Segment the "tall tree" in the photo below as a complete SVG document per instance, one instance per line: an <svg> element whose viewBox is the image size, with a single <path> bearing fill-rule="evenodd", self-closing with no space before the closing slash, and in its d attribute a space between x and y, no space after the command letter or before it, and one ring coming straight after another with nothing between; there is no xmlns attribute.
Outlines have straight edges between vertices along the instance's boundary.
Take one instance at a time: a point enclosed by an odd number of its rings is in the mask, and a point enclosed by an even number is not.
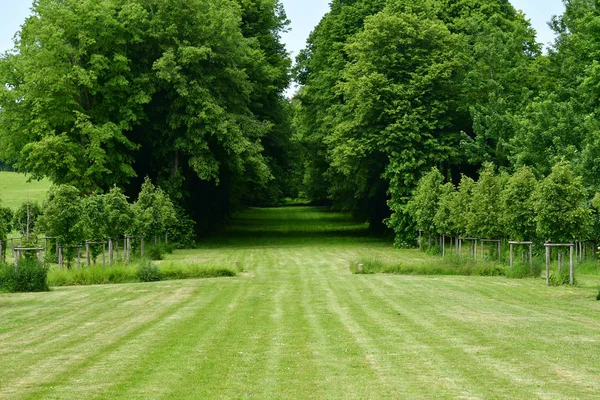
<svg viewBox="0 0 600 400"><path fill-rule="evenodd" d="M136 194L145 175L150 176L198 218L201 214L217 220L243 199L244 188L265 185L274 177L271 170L275 164L265 148L268 141L270 153L279 153L276 137L286 138L286 120L281 95L288 82L289 59L280 42L279 34L284 28L286 20L278 0L245 1L229 0L126 0L39 0L34 3L33 15L25 21L13 51L0 58L0 156L31 172L34 177L48 176L56 183L75 185L84 192L105 191L114 185L127 186L128 193Z"/></svg>

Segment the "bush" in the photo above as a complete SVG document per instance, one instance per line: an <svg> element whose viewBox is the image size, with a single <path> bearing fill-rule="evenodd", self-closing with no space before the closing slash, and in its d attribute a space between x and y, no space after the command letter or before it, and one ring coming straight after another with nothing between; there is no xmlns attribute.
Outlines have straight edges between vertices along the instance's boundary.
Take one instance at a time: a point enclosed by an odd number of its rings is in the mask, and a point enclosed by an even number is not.
<svg viewBox="0 0 600 400"><path fill-rule="evenodd" d="M161 244L157 245L151 245L146 247L146 255L152 260L163 260L164 256L164 250Z"/></svg>
<svg viewBox="0 0 600 400"><path fill-rule="evenodd" d="M48 268L34 259L23 258L16 269L13 265L5 264L0 264L0 291L5 292L41 292L49 290L47 280Z"/></svg>
<svg viewBox="0 0 600 400"><path fill-rule="evenodd" d="M148 259L141 259L137 271L137 275L139 280L143 282L153 282L160 281L162 277L159 268L155 265Z"/></svg>

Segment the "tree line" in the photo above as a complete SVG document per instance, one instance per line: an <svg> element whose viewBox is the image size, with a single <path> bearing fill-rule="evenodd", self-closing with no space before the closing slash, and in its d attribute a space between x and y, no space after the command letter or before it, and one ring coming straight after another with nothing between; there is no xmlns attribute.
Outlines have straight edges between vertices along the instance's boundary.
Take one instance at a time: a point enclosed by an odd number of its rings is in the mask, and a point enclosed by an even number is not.
<svg viewBox="0 0 600 400"><path fill-rule="evenodd" d="M289 180L296 152L291 144L290 107L282 92L289 84L291 61L279 37L288 22L279 0L38 0L15 38L15 48L0 56L0 159L35 178L48 177L56 184L74 186L84 196L97 192L108 193L115 184L134 198L147 175L196 221L199 234L211 228L241 204L272 204L294 194Z"/></svg>
<svg viewBox="0 0 600 400"><path fill-rule="evenodd" d="M304 178L307 195L313 199L328 199L337 207L367 218L376 230L391 230L399 245L413 242L417 228L412 194L421 178L434 167L451 183L468 186L467 177L485 181L488 168L481 168L490 161L503 174L514 175L525 165L534 177L542 182L553 174L556 163L566 162L586 193L596 193L600 188L599 69L597 65L600 43L596 28L600 13L597 2L586 0L566 0L566 13L551 20L556 39L545 55L528 20L506 0L333 0L329 14L324 17L309 38L308 46L298 58L296 73L302 86L294 102L294 125L308 153ZM434 230L431 224L420 228L436 231L465 230L466 226L449 228L439 221ZM476 234L487 237L499 235L500 224L482 224L491 230ZM536 224L536 235L561 236L548 230L540 220ZM479 217L491 220L495 214L484 208ZM528 230L508 236L530 235ZM566 237L573 236L566 225ZM577 210L578 202L570 205Z"/></svg>
<svg viewBox="0 0 600 400"><path fill-rule="evenodd" d="M146 178L135 201L131 203L121 189L115 186L104 194L93 194L83 198L76 187L68 185L56 185L51 187L45 201L41 206L35 202L24 203L13 213L11 209L0 206L0 239L6 243L8 234L13 230L20 232L22 246L37 245L42 236L50 239L49 251L55 244L64 247L65 260L70 261L76 253L75 248L88 242L97 243L115 243L129 236L136 238L136 247L143 246L143 242L155 244L168 242L177 247L193 246L195 237L194 232L194 223L183 210L173 203L167 193ZM92 246L92 258L97 257L102 247Z"/></svg>
<svg viewBox="0 0 600 400"><path fill-rule="evenodd" d="M590 195L585 188L581 177L577 176L567 162L561 161L555 165L547 176L538 180L530 167L522 166L512 174L504 172L496 173L493 163L485 163L477 181L463 175L458 186L446 181L440 171L435 167L422 177L407 204L407 212L426 237L445 235L451 237L465 237L522 241L566 243L600 240L600 194Z"/></svg>

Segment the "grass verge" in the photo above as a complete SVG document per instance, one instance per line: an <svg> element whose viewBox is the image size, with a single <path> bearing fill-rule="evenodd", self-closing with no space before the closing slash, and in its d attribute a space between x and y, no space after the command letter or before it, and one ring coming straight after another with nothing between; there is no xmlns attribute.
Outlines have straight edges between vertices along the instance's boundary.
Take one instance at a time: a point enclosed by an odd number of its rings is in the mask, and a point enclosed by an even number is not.
<svg viewBox="0 0 600 400"><path fill-rule="evenodd" d="M70 269L51 268L48 274L48 282L49 286L65 286L111 284L133 283L138 282L165 280L190 279L236 276L236 271L232 268L211 265L193 264L185 264L173 262L152 264L156 271L153 276L153 279L149 279L138 263L126 264L117 264L110 266L106 266L98 265L89 267Z"/></svg>

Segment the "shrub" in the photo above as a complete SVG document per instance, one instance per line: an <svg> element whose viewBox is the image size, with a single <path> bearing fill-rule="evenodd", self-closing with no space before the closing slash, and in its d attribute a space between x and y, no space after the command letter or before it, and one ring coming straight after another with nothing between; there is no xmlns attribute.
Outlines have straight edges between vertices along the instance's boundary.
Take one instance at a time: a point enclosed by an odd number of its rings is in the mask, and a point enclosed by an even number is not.
<svg viewBox="0 0 600 400"><path fill-rule="evenodd" d="M48 268L34 259L23 258L20 262L18 268L8 264L0 264L0 291L5 292L40 292L49 290L47 279Z"/></svg>
<svg viewBox="0 0 600 400"><path fill-rule="evenodd" d="M161 273L158 267L152 263L149 259L141 259L137 271L137 275L139 280L143 282L155 282L161 280Z"/></svg>
<svg viewBox="0 0 600 400"><path fill-rule="evenodd" d="M152 260L163 260L164 256L164 250L163 246L159 244L160 245L151 245L146 247L146 255Z"/></svg>

